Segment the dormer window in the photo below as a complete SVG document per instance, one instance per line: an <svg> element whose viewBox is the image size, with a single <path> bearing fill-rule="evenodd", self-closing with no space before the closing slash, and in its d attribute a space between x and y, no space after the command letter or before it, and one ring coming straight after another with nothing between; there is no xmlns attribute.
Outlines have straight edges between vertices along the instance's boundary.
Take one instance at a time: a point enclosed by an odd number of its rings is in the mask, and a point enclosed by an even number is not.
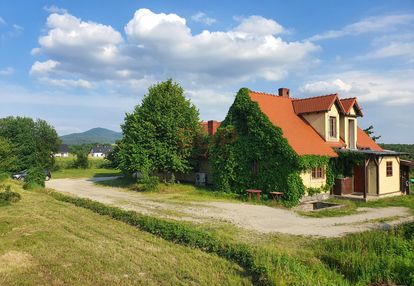
<svg viewBox="0 0 414 286"><path fill-rule="evenodd" d="M337 118L334 116L330 116L329 119L329 134L331 138L336 138L337 136Z"/></svg>

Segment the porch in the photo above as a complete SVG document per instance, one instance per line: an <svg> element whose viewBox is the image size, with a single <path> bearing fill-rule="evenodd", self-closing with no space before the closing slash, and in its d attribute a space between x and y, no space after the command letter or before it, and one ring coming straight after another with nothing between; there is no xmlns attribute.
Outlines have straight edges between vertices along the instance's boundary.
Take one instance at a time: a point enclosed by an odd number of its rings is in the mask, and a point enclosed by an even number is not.
<svg viewBox="0 0 414 286"><path fill-rule="evenodd" d="M408 176L410 167L414 166L413 162L400 159L400 155L405 155L405 153L390 151L352 150L352 152L356 152L363 154L364 160L358 165L353 167L353 176L344 178L336 179L334 187L332 191L332 196L354 200L368 201L390 196L395 196L409 193L409 186L407 187ZM337 150L340 152L351 152L348 150Z"/></svg>

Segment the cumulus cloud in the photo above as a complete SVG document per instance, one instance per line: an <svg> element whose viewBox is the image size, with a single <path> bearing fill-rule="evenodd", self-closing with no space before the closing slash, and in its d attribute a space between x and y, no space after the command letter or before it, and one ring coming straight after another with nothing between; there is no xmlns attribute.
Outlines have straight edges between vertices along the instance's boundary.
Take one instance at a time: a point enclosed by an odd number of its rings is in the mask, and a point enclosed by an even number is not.
<svg viewBox="0 0 414 286"><path fill-rule="evenodd" d="M52 60L48 60L44 62L42 62L36 61L32 66L30 72L30 74L34 75L38 74L39 75L43 75L47 74L56 68L59 64L59 62Z"/></svg>
<svg viewBox="0 0 414 286"><path fill-rule="evenodd" d="M299 91L303 93L318 94L336 93L347 92L351 90L353 86L344 82L340 79L336 79L332 81L317 81L309 83L306 83L304 86L300 87Z"/></svg>
<svg viewBox="0 0 414 286"><path fill-rule="evenodd" d="M275 21L258 16L253 16L242 19L234 28L226 31L213 31L205 30L197 34L193 34L185 19L176 14L155 13L148 9L140 9L135 12L133 17L124 27L126 38L109 25L82 20L70 14L51 14L46 20L46 34L39 38L39 46L32 49L32 55L45 57L54 62L58 62L48 74L53 79L82 79L90 82L115 81L131 82L145 77L160 80L170 77L176 78L185 84L202 88L211 84L219 85L232 84L258 79L273 81L280 80L292 72L305 69L314 62L314 53L319 50L319 46L307 41L287 42L277 35L283 32L284 28ZM38 62L34 62L31 72L33 76L40 76L36 69L39 68Z"/></svg>
<svg viewBox="0 0 414 286"><path fill-rule="evenodd" d="M376 102L383 105L397 105L414 104L414 91L412 88L412 80L414 77L414 69L405 69L403 70L395 70L379 73L364 71L350 71L334 75L337 80L327 81L317 81L306 83L299 88L299 92L304 95L315 94L338 92L341 97L356 97L362 102ZM332 75L321 75L320 78L332 78Z"/></svg>
<svg viewBox="0 0 414 286"><path fill-rule="evenodd" d="M215 23L216 23L216 19L209 17L203 12L199 12L191 16L191 19L195 22L203 23L204 24L209 26Z"/></svg>
<svg viewBox="0 0 414 286"><path fill-rule="evenodd" d="M64 14L68 12L66 9L57 7L56 5L53 5L49 6L44 6L43 9L47 12L51 13Z"/></svg>
<svg viewBox="0 0 414 286"><path fill-rule="evenodd" d="M0 69L0 76L8 76L14 74L14 69L11 67L5 67L7 68Z"/></svg>
<svg viewBox="0 0 414 286"><path fill-rule="evenodd" d="M346 36L353 36L362 34L367 33L382 32L394 30L398 27L414 20L414 14L398 14L396 15L376 16L370 17L346 26L340 29L336 30L332 30L319 34L313 36L308 40L313 41L317 41L329 39L333 39Z"/></svg>

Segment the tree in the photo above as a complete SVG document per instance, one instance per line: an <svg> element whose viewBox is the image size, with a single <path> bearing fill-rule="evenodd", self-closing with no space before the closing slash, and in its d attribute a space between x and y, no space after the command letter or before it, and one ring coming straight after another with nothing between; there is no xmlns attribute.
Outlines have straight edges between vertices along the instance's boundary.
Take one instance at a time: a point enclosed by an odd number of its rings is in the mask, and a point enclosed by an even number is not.
<svg viewBox="0 0 414 286"><path fill-rule="evenodd" d="M35 121L33 119L25 117L7 117L0 119L0 138L2 141L3 148L10 149L6 152L10 155L5 155L4 159L10 160L15 163L8 165L7 172L19 171L37 166L44 168L51 168L55 163L53 153L57 152L61 142L54 128L45 121L39 119Z"/></svg>
<svg viewBox="0 0 414 286"><path fill-rule="evenodd" d="M375 141L376 141L382 137L380 135L376 136L375 137L374 133L373 129L374 129L373 125L371 125L367 128L362 130Z"/></svg>
<svg viewBox="0 0 414 286"><path fill-rule="evenodd" d="M184 97L182 88L170 79L155 85L149 88L148 93L144 98L141 105L137 105L132 113L126 114L124 123L121 127L123 132L123 137L117 144L115 155L116 157L115 161L119 164L119 168L125 172L131 174L136 171L140 171L144 174L149 174L153 172L159 172L167 175L171 175L175 172L184 173L188 172L191 168L190 160L193 153L195 138L200 134L201 130L198 111L194 105Z"/></svg>
<svg viewBox="0 0 414 286"><path fill-rule="evenodd" d="M0 173L5 172L9 171L7 170L12 170L16 168L17 161L17 157L13 152L12 146L8 140L4 138L0 138Z"/></svg>

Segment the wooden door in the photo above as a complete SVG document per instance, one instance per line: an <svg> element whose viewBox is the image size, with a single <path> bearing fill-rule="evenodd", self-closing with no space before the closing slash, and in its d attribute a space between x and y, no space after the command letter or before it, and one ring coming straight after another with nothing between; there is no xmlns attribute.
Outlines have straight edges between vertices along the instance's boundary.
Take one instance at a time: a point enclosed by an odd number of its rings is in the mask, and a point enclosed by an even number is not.
<svg viewBox="0 0 414 286"><path fill-rule="evenodd" d="M363 163L361 166L355 166L354 169L354 192L359 193L363 193L365 188L365 168Z"/></svg>

